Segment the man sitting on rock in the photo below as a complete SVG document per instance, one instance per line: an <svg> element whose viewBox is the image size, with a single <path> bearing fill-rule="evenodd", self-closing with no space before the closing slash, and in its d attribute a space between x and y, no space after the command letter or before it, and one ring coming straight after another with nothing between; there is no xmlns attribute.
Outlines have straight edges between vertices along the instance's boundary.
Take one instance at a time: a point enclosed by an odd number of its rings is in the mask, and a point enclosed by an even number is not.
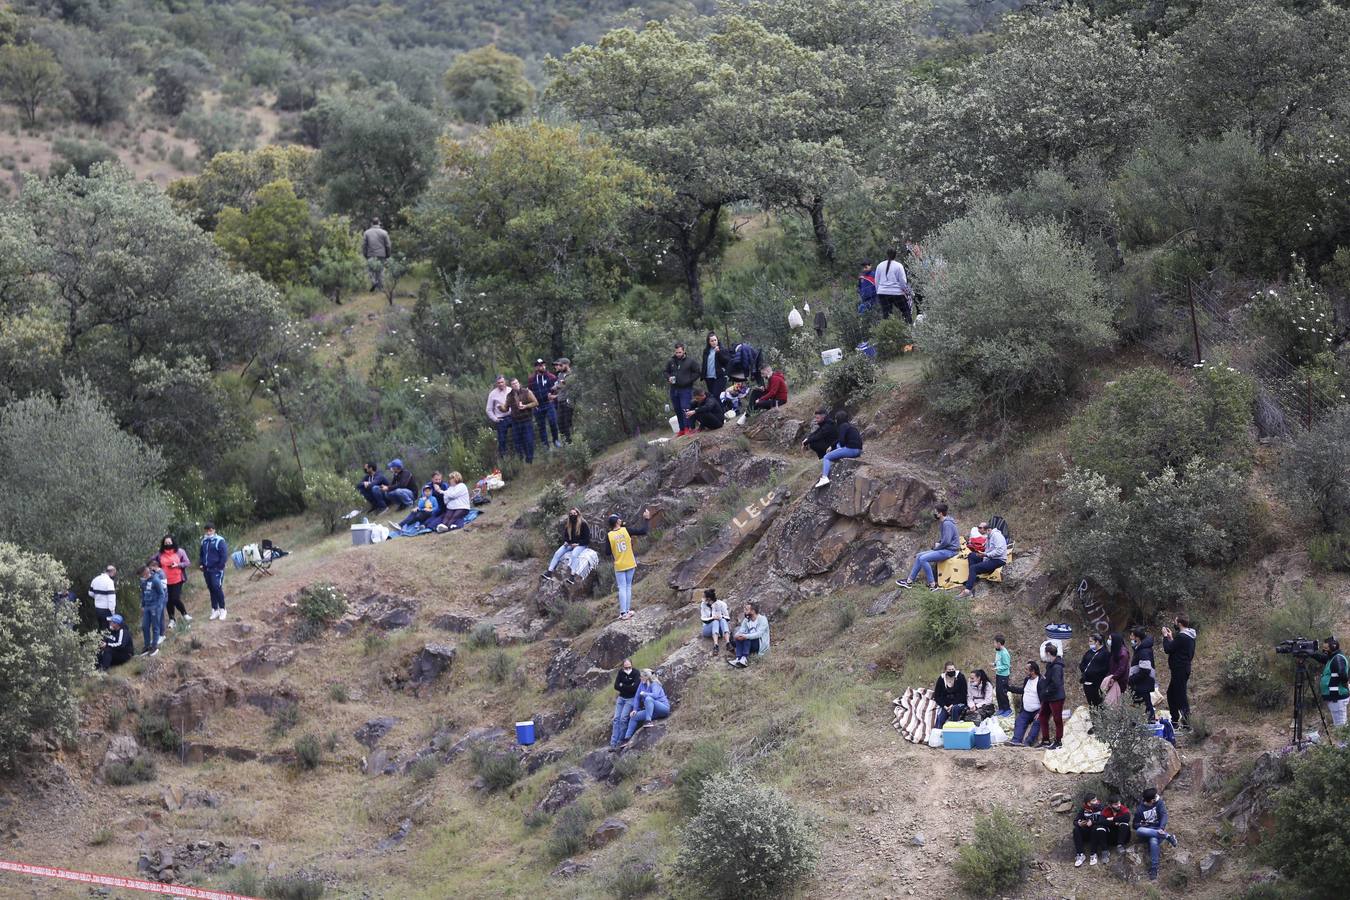
<svg viewBox="0 0 1350 900"><path fill-rule="evenodd" d="M802 445L812 450L820 460L835 444L837 440L837 427L829 410L822 408L814 413L813 429L803 441Z"/></svg>
<svg viewBox="0 0 1350 900"><path fill-rule="evenodd" d="M933 516L940 521L940 537L931 550L921 552L917 555L908 577L895 582L902 588L909 589L922 570L930 590L937 590L936 564L956 556L960 550L959 531L955 519L948 515L948 504L939 502L934 509Z"/></svg>
<svg viewBox="0 0 1350 900"><path fill-rule="evenodd" d="M957 668L954 662L949 661L945 664L944 671L937 679L934 690L934 701L938 708L934 727L940 730L947 721L961 722L967 710L968 686L965 676Z"/></svg>
<svg viewBox="0 0 1350 900"><path fill-rule="evenodd" d="M715 398L709 396L706 390L700 387L695 389L693 395L693 408L686 412L686 419L691 429L696 430L714 430L719 429L724 425L725 415L721 403Z"/></svg>
<svg viewBox="0 0 1350 900"><path fill-rule="evenodd" d="M1006 539L1000 530L992 527L986 522L981 522L978 527L980 535L984 538L984 552L972 550L969 559L969 573L960 597L972 597L975 584L979 576L993 572L1005 565L1008 549Z"/></svg>

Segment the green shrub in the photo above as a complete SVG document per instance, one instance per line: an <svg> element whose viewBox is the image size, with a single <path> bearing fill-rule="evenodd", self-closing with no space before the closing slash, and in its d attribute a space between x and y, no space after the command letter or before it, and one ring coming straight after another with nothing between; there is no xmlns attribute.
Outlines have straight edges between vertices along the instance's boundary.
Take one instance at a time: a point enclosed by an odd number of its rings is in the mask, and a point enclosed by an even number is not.
<svg viewBox="0 0 1350 900"><path fill-rule="evenodd" d="M720 744L704 740L694 745L682 766L677 770L674 780L675 791L685 815L692 815L697 811L705 783L711 777L727 770L730 765L730 758L725 748Z"/></svg>
<svg viewBox="0 0 1350 900"><path fill-rule="evenodd" d="M483 669L485 678L491 683L496 684L504 683L515 672L516 668L514 660L510 654L503 650L498 650L490 659Z"/></svg>
<svg viewBox="0 0 1350 900"><path fill-rule="evenodd" d="M602 808L605 814L610 815L620 812L631 805L633 798L632 791L625 787L619 787L612 790L602 798Z"/></svg>
<svg viewBox="0 0 1350 900"><path fill-rule="evenodd" d="M143 746L169 753L177 753L181 746L181 736L164 715L145 711L140 717L137 727L137 738Z"/></svg>
<svg viewBox="0 0 1350 900"><path fill-rule="evenodd" d="M1329 534L1314 534L1307 539L1307 552L1310 564L1318 573L1350 571L1350 533L1338 532Z"/></svg>
<svg viewBox="0 0 1350 900"><path fill-rule="evenodd" d="M329 697L333 702L340 703L346 703L349 699L349 692L345 685L341 683L333 683L329 689Z"/></svg>
<svg viewBox="0 0 1350 900"><path fill-rule="evenodd" d="M1123 703L1098 705L1090 710L1094 736L1110 748L1111 754L1101 779L1131 801L1137 801L1148 783L1144 775L1154 765L1162 751L1159 741L1145 725L1146 713L1141 707Z"/></svg>
<svg viewBox="0 0 1350 900"><path fill-rule="evenodd" d="M1322 744L1315 747L1294 763L1292 782L1280 788L1274 796L1274 827L1265 830L1262 851L1267 860L1304 892L1300 895L1315 900L1344 897L1344 885L1328 874L1340 870L1345 857L1345 810L1350 807L1350 747Z"/></svg>
<svg viewBox="0 0 1350 900"><path fill-rule="evenodd" d="M409 773L417 783L425 782L435 777L441 767L440 759L435 754L418 759L412 766Z"/></svg>
<svg viewBox="0 0 1350 900"><path fill-rule="evenodd" d="M915 342L926 353L928 394L935 408L949 416L970 415L981 411L1002 417L1015 408L1056 400L1064 396L1085 358L1110 346L1115 338L1111 304L1107 302L1089 250L1071 239L1059 223L1016 223L994 203L984 203L939 229L925 244L927 257L943 261L940 277L927 278L920 286L925 296L924 318L914 327Z"/></svg>
<svg viewBox="0 0 1350 900"><path fill-rule="evenodd" d="M546 843L546 850L550 858L556 861L574 855L587 847L593 814L588 804L584 802L577 802L563 808L556 816L553 828Z"/></svg>
<svg viewBox="0 0 1350 900"><path fill-rule="evenodd" d="M1280 476L1293 507L1316 514L1318 523L1325 532L1343 534L1350 533L1350 407L1342 406L1313 428L1300 434L1281 459Z"/></svg>
<svg viewBox="0 0 1350 900"><path fill-rule="evenodd" d="M969 604L947 591L925 589L918 592L919 602L918 636L921 644L929 651L939 651L952 646L963 636L974 629L975 623Z"/></svg>
<svg viewBox="0 0 1350 900"><path fill-rule="evenodd" d="M504 751L488 747L479 746L471 753L471 766L477 776L481 777L489 791L501 791L516 783L524 774L519 757L509 751Z"/></svg>
<svg viewBox="0 0 1350 900"><path fill-rule="evenodd" d="M838 635L852 627L856 621L858 612L857 605L852 601L844 601L832 607L834 633Z"/></svg>
<svg viewBox="0 0 1350 900"><path fill-rule="evenodd" d="M544 486L539 495L538 506L541 518L540 525L551 536L556 529L556 520L560 518L566 513L569 506L570 493L561 482L553 481Z"/></svg>
<svg viewBox="0 0 1350 900"><path fill-rule="evenodd" d="M506 543L505 552L505 558L514 561L524 561L533 558L536 552L533 539L527 534L516 533L509 536Z"/></svg>
<svg viewBox="0 0 1350 900"><path fill-rule="evenodd" d="M704 785L697 812L681 832L681 849L675 866L680 878L701 887L709 897L771 897L786 894L815 870L820 854L817 836L807 817L779 789L756 783L748 773L731 771L710 776Z"/></svg>
<svg viewBox="0 0 1350 900"><path fill-rule="evenodd" d="M633 900L653 894L660 888L656 867L653 861L636 854L628 854L617 863L614 869L604 881L609 895L617 900Z"/></svg>
<svg viewBox="0 0 1350 900"><path fill-rule="evenodd" d="M590 476L594 458L593 450L587 441L579 437L574 437L573 441L564 445L563 449L556 456L559 463L568 474L580 480L584 480Z"/></svg>
<svg viewBox="0 0 1350 900"><path fill-rule="evenodd" d="M877 387L879 380L879 368L869 357L848 348L842 360L825 368L821 378L820 390L824 404L832 409L855 408L869 399Z"/></svg>
<svg viewBox="0 0 1350 900"><path fill-rule="evenodd" d="M389 645L389 640L387 636L377 630L370 630L363 635L362 648L364 656L379 656Z"/></svg>
<svg viewBox="0 0 1350 900"><path fill-rule="evenodd" d="M546 812L536 808L532 808L524 814L523 823L526 829L530 831L536 831L551 821L552 817Z"/></svg>
<svg viewBox="0 0 1350 900"><path fill-rule="evenodd" d="M301 717L298 703L287 702L281 704L274 709L273 718L268 730L273 739L278 739L286 734L298 725Z"/></svg>
<svg viewBox="0 0 1350 900"><path fill-rule="evenodd" d="M270 900L318 900L325 894L326 886L321 880L297 873L292 875L267 878L262 887L262 894Z"/></svg>
<svg viewBox="0 0 1350 900"><path fill-rule="evenodd" d="M1033 858L1032 842L1026 830L1015 823L1003 808L995 807L989 815L980 817L976 821L974 840L960 847L955 868L963 889L978 897L990 897L1007 893L1025 879Z"/></svg>
<svg viewBox="0 0 1350 900"><path fill-rule="evenodd" d="M469 634L469 645L476 649L480 649L497 645L497 635L495 626L489 622L478 622Z"/></svg>
<svg viewBox="0 0 1350 900"><path fill-rule="evenodd" d="M348 480L332 472L322 471L318 472L310 471L306 476L303 496L306 510L317 516L329 534L335 533L342 521L342 515L353 506L353 489Z"/></svg>
<svg viewBox="0 0 1350 900"><path fill-rule="evenodd" d="M307 734L297 739L294 745L294 750L298 764L303 770L310 771L315 769L319 766L322 756L322 750L319 738L313 734Z"/></svg>
<svg viewBox="0 0 1350 900"><path fill-rule="evenodd" d="M319 583L302 588L299 594L299 609L304 621L317 629L330 624L343 616L347 610L347 600L345 594L332 583Z"/></svg>
<svg viewBox="0 0 1350 900"><path fill-rule="evenodd" d="M647 761L644 754L625 753L614 760L613 771L613 777L619 781L626 781L647 770Z"/></svg>
<svg viewBox="0 0 1350 900"><path fill-rule="evenodd" d="M1272 709L1284 705L1286 694L1285 686L1271 674L1266 656L1260 651L1234 648L1226 655L1220 677L1220 681L1226 694L1236 698L1243 703L1259 709Z"/></svg>
<svg viewBox="0 0 1350 900"><path fill-rule="evenodd" d="M1267 616L1266 631L1267 639L1272 645L1283 640L1300 637L1318 639L1333 633L1342 609L1342 601L1329 592L1310 583L1303 583L1295 592L1283 592L1278 603L1271 607Z"/></svg>
<svg viewBox="0 0 1350 900"><path fill-rule="evenodd" d="M583 633L590 627L594 619L594 615L589 607L584 603L566 603L558 617L560 630L566 635L574 637Z"/></svg>
<svg viewBox="0 0 1350 900"><path fill-rule="evenodd" d="M153 781L156 776L156 767L153 759L144 753L127 762L116 762L105 767L104 778L107 783L116 786L122 786Z"/></svg>
<svg viewBox="0 0 1350 900"><path fill-rule="evenodd" d="M895 359L903 356L906 348L913 340L910 327L901 317L893 316L880 322L872 329L872 342L882 359Z"/></svg>

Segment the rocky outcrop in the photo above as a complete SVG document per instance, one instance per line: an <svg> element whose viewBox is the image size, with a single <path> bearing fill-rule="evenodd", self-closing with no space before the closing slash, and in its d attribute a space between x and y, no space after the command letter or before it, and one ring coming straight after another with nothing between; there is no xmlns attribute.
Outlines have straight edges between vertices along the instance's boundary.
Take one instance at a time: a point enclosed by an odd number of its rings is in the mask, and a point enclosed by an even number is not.
<svg viewBox="0 0 1350 900"><path fill-rule="evenodd" d="M584 601L592 596L598 580L598 566L588 573L584 579L572 579L570 570L565 562L560 565L553 578L540 578L534 596L534 606L540 614L555 617L559 616L569 604Z"/></svg>
<svg viewBox="0 0 1350 900"><path fill-rule="evenodd" d="M227 707L235 706L239 700L239 692L227 683L211 678L198 678L185 682L160 700L158 707L161 714L165 716L171 726L182 735L197 729L212 715ZM257 652L281 645L268 645Z"/></svg>
<svg viewBox="0 0 1350 900"><path fill-rule="evenodd" d="M586 654L593 667L606 670L614 668L640 648L662 636L672 627L673 622L667 611L661 607L646 606L635 610L632 619L613 621L601 631Z"/></svg>
<svg viewBox="0 0 1350 900"><path fill-rule="evenodd" d="M666 737L667 731L667 725L664 720L652 723L648 723L639 728L624 748L623 753L639 753L649 750Z"/></svg>
<svg viewBox="0 0 1350 900"><path fill-rule="evenodd" d="M753 455L747 450L719 442L710 442L706 448L702 441L692 440L680 447L674 456L663 464L658 475L657 487L663 492L672 492L698 486L718 486L730 483L744 486L764 483L775 472L784 468L786 464L776 458Z"/></svg>
<svg viewBox="0 0 1350 900"><path fill-rule="evenodd" d="M115 735L110 741L109 745L105 752L102 764L105 768L111 765L131 763L140 755L140 748L135 738L129 735Z"/></svg>
<svg viewBox="0 0 1350 900"><path fill-rule="evenodd" d="M830 571L840 558L868 529L864 522L839 516L827 506L809 497L796 506L769 538L760 542L760 549L755 558L756 562L770 565L773 570L796 579L820 575Z"/></svg>
<svg viewBox="0 0 1350 900"><path fill-rule="evenodd" d="M821 501L838 515L851 519L864 519L872 524L911 528L926 520L939 496L935 478L904 467L887 463L867 461L865 457L862 463L841 462L832 474L832 481L822 492Z"/></svg>
<svg viewBox="0 0 1350 900"><path fill-rule="evenodd" d="M377 717L369 720L356 730L354 734L355 740L369 749L374 749L387 733L400 721L395 717Z"/></svg>
<svg viewBox="0 0 1350 900"><path fill-rule="evenodd" d="M412 624L419 605L416 599L377 592L366 595L353 601L347 614L335 624L334 629L340 634L345 634L358 623L367 624L382 630L393 630L407 627Z"/></svg>
<svg viewBox="0 0 1350 900"><path fill-rule="evenodd" d="M766 443L777 449L792 451L800 451L800 445L811 430L810 424L798 418L791 418L780 409L776 409L755 415L743 429L743 433L753 441Z"/></svg>
<svg viewBox="0 0 1350 900"><path fill-rule="evenodd" d="M695 639L676 650L667 659L654 669L672 703L678 703L689 679L707 662L711 654L711 642Z"/></svg>
<svg viewBox="0 0 1350 900"><path fill-rule="evenodd" d="M600 849L621 838L628 830L628 825L619 818L607 818L598 826L592 834L589 841L591 849Z"/></svg>
<svg viewBox="0 0 1350 900"><path fill-rule="evenodd" d="M477 622L476 618L470 615L446 612L439 615L432 619L430 623L433 628L454 633L469 633Z"/></svg>
<svg viewBox="0 0 1350 900"><path fill-rule="evenodd" d="M297 649L290 644L270 643L262 646L241 658L234 664L246 674L258 677L266 677L291 664L297 656Z"/></svg>
<svg viewBox="0 0 1350 900"><path fill-rule="evenodd" d="M412 657L409 667L409 683L418 690L434 681L451 668L457 653L455 646L435 643L428 643Z"/></svg>
<svg viewBox="0 0 1350 900"><path fill-rule="evenodd" d="M261 710L268 715L274 715L281 707L297 705L301 700L300 694L291 688L283 685L272 690L243 687L244 702Z"/></svg>
<svg viewBox="0 0 1350 900"><path fill-rule="evenodd" d="M558 775L536 806L537 810L551 814L576 801L585 790L588 779L586 772L580 769L570 769Z"/></svg>
<svg viewBox="0 0 1350 900"><path fill-rule="evenodd" d="M1243 789L1220 811L1219 816L1232 825L1238 837L1250 842L1258 841L1262 832L1273 825L1273 795L1279 787L1289 781L1292 775L1287 757L1268 751L1258 757Z"/></svg>
<svg viewBox="0 0 1350 900"><path fill-rule="evenodd" d="M783 508L789 497L788 487L784 486L768 492L738 511L713 539L687 559L677 564L668 581L669 586L676 590L689 590L705 584L720 571L744 548L751 545L761 536Z"/></svg>
<svg viewBox="0 0 1350 900"><path fill-rule="evenodd" d="M614 755L606 747L589 752L581 759L579 766L584 772L597 781L608 781L614 773Z"/></svg>
<svg viewBox="0 0 1350 900"><path fill-rule="evenodd" d="M1182 767L1181 757L1176 747L1170 742L1159 739L1158 741L1162 746L1162 750L1144 772L1144 778L1152 785L1162 792L1180 772Z"/></svg>

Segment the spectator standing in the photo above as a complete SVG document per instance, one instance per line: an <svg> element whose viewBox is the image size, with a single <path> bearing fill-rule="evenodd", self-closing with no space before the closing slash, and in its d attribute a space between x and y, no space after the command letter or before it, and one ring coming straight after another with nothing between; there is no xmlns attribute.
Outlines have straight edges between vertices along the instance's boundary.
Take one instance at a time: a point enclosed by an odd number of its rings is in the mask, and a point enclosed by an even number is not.
<svg viewBox="0 0 1350 900"><path fill-rule="evenodd" d="M554 361L554 374L557 380L554 390L554 396L557 409L559 430L564 441L568 444L572 444L572 429L574 417L574 400L573 393L568 382L573 373L570 360L566 357L561 357Z"/></svg>
<svg viewBox="0 0 1350 900"><path fill-rule="evenodd" d="M865 313L871 310L877 303L877 281L875 272L870 262L864 261L859 275L857 288L860 300L858 309L860 313Z"/></svg>
<svg viewBox="0 0 1350 900"><path fill-rule="evenodd" d="M535 420L540 443L546 448L554 447L560 448L559 426L556 405L556 393L557 377L547 371L547 364L540 358L535 360L534 371L530 378L529 387L536 400L538 405L535 411Z"/></svg>
<svg viewBox="0 0 1350 900"><path fill-rule="evenodd" d="M572 507L561 525L562 542L555 552L543 577L552 579L556 568L565 558L570 573L575 573L579 556L589 547L591 539L591 528L578 508Z"/></svg>
<svg viewBox="0 0 1350 900"><path fill-rule="evenodd" d="M700 607L701 637L710 637L713 642L712 656L715 660L719 656L721 643L724 639L730 649L729 620L729 611L726 602L717 598L715 589L709 588L704 591Z"/></svg>
<svg viewBox="0 0 1350 900"><path fill-rule="evenodd" d="M852 424L848 413L842 410L835 414L836 437L834 447L822 456L822 475L813 487L818 488L824 487L830 483L830 474L834 462L840 459L861 457L863 447L863 439L860 431Z"/></svg>
<svg viewBox="0 0 1350 900"><path fill-rule="evenodd" d="M91 581L90 591L99 630L106 630L108 626L108 621L116 613L116 591L115 580L117 573L116 566L109 565Z"/></svg>
<svg viewBox="0 0 1350 900"><path fill-rule="evenodd" d="M994 662L996 697L999 717L1007 717L1012 715L1009 699L1009 684L1011 672L1011 654L1006 648L1006 640L1003 634L994 634L995 657Z"/></svg>
<svg viewBox="0 0 1350 900"><path fill-rule="evenodd" d="M633 707L629 714L624 741L630 741L639 727L648 727L654 719L667 718L670 714L671 708L669 700L659 680L651 669L642 669L640 675L640 683Z"/></svg>
<svg viewBox="0 0 1350 900"><path fill-rule="evenodd" d="M1157 789L1151 787L1144 789L1141 806L1135 811L1132 822L1135 835L1141 842L1147 842L1149 849L1149 865L1148 876L1150 881L1157 881L1160 862L1160 844L1165 841L1169 843L1175 848L1178 844L1176 837L1167 830L1168 820L1167 809Z"/></svg>
<svg viewBox="0 0 1350 900"><path fill-rule="evenodd" d="M534 437L533 416L538 403L532 391L521 386L519 380L513 378L510 383L511 391L507 406L512 422L512 432L515 449L518 455L525 459L527 464L532 464L534 453Z"/></svg>
<svg viewBox="0 0 1350 900"><path fill-rule="evenodd" d="M1164 651L1167 655L1170 677L1166 697L1174 728L1189 727L1190 709L1187 689L1196 647L1197 635L1186 615L1177 615L1174 621L1175 630L1165 626L1162 630Z"/></svg>
<svg viewBox="0 0 1350 900"><path fill-rule="evenodd" d="M1107 646L1110 656L1110 679L1104 691L1104 701L1109 704L1119 704L1128 685L1128 679L1130 659L1130 647L1119 632L1111 632L1107 640Z"/></svg>
<svg viewBox="0 0 1350 900"><path fill-rule="evenodd" d="M372 291L383 289L383 273L388 260L391 255L391 242L388 232L382 227L379 218L372 218L370 227L362 234L362 254L366 261Z"/></svg>
<svg viewBox="0 0 1350 900"><path fill-rule="evenodd" d="M165 578L167 593L166 615L168 628L172 629L176 627L173 616L176 610L187 623L193 620L187 612L181 597L187 574L191 566L190 558L184 550L178 547L172 535L165 535L162 539L159 554L159 564Z"/></svg>
<svg viewBox="0 0 1350 900"><path fill-rule="evenodd" d="M738 424L744 425L749 412L772 409L787 403L788 393L785 376L782 372L774 370L770 364L761 365L760 374L764 386L750 390L748 408L738 419Z"/></svg>
<svg viewBox="0 0 1350 900"><path fill-rule="evenodd" d="M224 538L217 534L215 527L212 523L207 523L199 547L198 564L202 571L210 597L212 612L209 618L213 620L225 620L227 616L225 596L223 590L223 576L229 556L228 546Z"/></svg>
<svg viewBox="0 0 1350 900"><path fill-rule="evenodd" d="M1327 704L1333 727L1342 727L1346 725L1347 705L1350 700L1350 668L1347 664L1347 658L1341 651L1338 640L1332 635L1323 640L1323 652L1312 657L1325 664L1319 682L1321 697Z"/></svg>
<svg viewBox="0 0 1350 900"><path fill-rule="evenodd" d="M417 487L413 473L405 467L403 461L398 457L389 462L387 467L391 474L388 478L388 482L383 488L387 501L397 502L399 512L414 505L420 492Z"/></svg>
<svg viewBox="0 0 1350 900"><path fill-rule="evenodd" d="M1106 828L1102 818L1102 803L1096 794L1089 793L1084 797L1082 806L1074 821L1073 832L1073 842L1075 854L1074 867L1081 867L1085 860L1085 849L1091 853L1090 866L1098 865L1098 854L1105 848Z"/></svg>
<svg viewBox="0 0 1350 900"><path fill-rule="evenodd" d="M1090 706L1102 705L1104 699L1103 687L1110 677L1110 655L1105 646L1105 639L1095 631L1088 638L1089 645L1080 661L1079 668L1084 695Z"/></svg>
<svg viewBox="0 0 1350 900"><path fill-rule="evenodd" d="M143 566L139 572L143 638L144 642L143 655L153 656L158 654L159 645L164 641L163 622L167 592L163 574L159 571L157 559L153 557L151 562Z"/></svg>
<svg viewBox="0 0 1350 900"><path fill-rule="evenodd" d="M673 355L666 365L665 372L669 388L669 397L671 406L674 411L679 429L678 435L685 435L690 430L686 415L692 404L692 394L693 386L699 377L699 370L697 361L687 355L685 344L677 343L674 348Z"/></svg>
<svg viewBox="0 0 1350 900"><path fill-rule="evenodd" d="M972 550L969 558L968 577L959 596L972 598L975 585L979 576L991 573L1005 565L1008 549L1006 538L998 528L991 527L988 522L981 522L978 526L978 532L985 538L984 551Z"/></svg>
<svg viewBox="0 0 1350 900"><path fill-rule="evenodd" d="M813 422L813 429L803 441L802 445L812 450L820 460L834 447L837 442L838 429L833 417L828 409L821 408L814 413Z"/></svg>
<svg viewBox="0 0 1350 900"><path fill-rule="evenodd" d="M1049 642L1044 650L1048 658L1044 677L1038 682L1039 698L1041 702L1040 714L1041 748L1056 750L1061 748L1063 735L1063 708L1066 696L1064 682L1064 664L1058 655L1058 646ZM1054 724L1054 738L1051 742L1051 724Z"/></svg>
<svg viewBox="0 0 1350 900"><path fill-rule="evenodd" d="M758 602L749 602L743 606L743 618L732 634L732 642L734 646L734 657L727 662L734 667L745 668L749 665L748 656L762 654L768 651L770 638L768 620L760 612Z"/></svg>
<svg viewBox="0 0 1350 900"><path fill-rule="evenodd" d="M897 309L907 322L912 324L913 320L907 296L909 288L904 266L896 260L897 249L890 249L886 260L875 269L876 291L880 304L883 319L890 317L892 309Z"/></svg>
<svg viewBox="0 0 1350 900"><path fill-rule="evenodd" d="M381 514L387 509L388 501L386 490L389 484L388 480L379 470L374 461L366 463L363 467L364 477L356 486L358 491L368 504L368 513Z"/></svg>
<svg viewBox="0 0 1350 900"><path fill-rule="evenodd" d="M448 482L444 490L440 492L442 511L438 519L427 524L440 534L458 528L471 508L470 492L460 472L452 471L448 477Z"/></svg>
<svg viewBox="0 0 1350 900"><path fill-rule="evenodd" d="M728 371L731 361L731 354L721 347L719 340L715 333L709 331L700 363L700 375L703 379L709 395L716 399L726 387L728 379Z"/></svg>
<svg viewBox="0 0 1350 900"><path fill-rule="evenodd" d="M1129 842L1132 834L1131 819L1131 810L1123 802L1119 795L1111 795L1102 811L1102 818L1106 833L1106 840L1101 855L1103 864L1109 860L1111 847L1122 853Z"/></svg>
<svg viewBox="0 0 1350 900"><path fill-rule="evenodd" d="M129 661L134 654L135 648L129 630L124 627L124 618L120 615L114 614L108 617L108 632L102 636L97 666L103 672Z"/></svg>
<svg viewBox="0 0 1350 900"><path fill-rule="evenodd" d="M984 669L974 669L968 683L966 704L967 714L976 725L996 712L994 690Z"/></svg>
<svg viewBox="0 0 1350 900"><path fill-rule="evenodd" d="M1025 666L1025 676L1020 686L1014 687L1010 686L1010 690L1021 695L1022 699L1021 707L1015 719L1013 736L1010 746L1035 746L1039 730L1039 713L1041 706L1039 691L1039 683L1042 676L1039 663L1030 660Z"/></svg>
<svg viewBox="0 0 1350 900"><path fill-rule="evenodd" d="M1156 686L1154 643L1143 626L1135 626L1131 631L1130 643L1132 648L1131 664L1129 670L1128 683L1133 695L1133 702L1145 706L1149 723L1156 723L1156 715L1152 701L1152 693Z"/></svg>
<svg viewBox="0 0 1350 900"><path fill-rule="evenodd" d="M630 713L632 712L640 682L640 675L633 667L631 659L622 660L621 666L615 677L614 688L616 692L616 699L609 747L612 752L617 750L625 732Z"/></svg>
<svg viewBox="0 0 1350 900"><path fill-rule="evenodd" d="M689 432L696 431L716 430L722 428L725 423L725 413L719 400L715 397L708 394L703 388L694 388L692 407L684 412Z"/></svg>
<svg viewBox="0 0 1350 900"><path fill-rule="evenodd" d="M608 519L609 530L607 536L609 550L614 562L619 605L619 619L630 619L633 615L631 608L631 595L634 576L637 565L631 537L647 535L651 512L645 508L642 512L643 525L639 528L628 529L620 515L611 514Z"/></svg>
<svg viewBox="0 0 1350 900"><path fill-rule="evenodd" d="M934 727L941 728L948 721L960 722L965 714L968 695L968 689L965 675L958 670L954 662L949 661L945 664L943 673L936 680L934 691L934 700L938 708Z"/></svg>
<svg viewBox="0 0 1350 900"><path fill-rule="evenodd" d="M940 522L940 537L931 550L919 552L907 577L896 581L900 587L907 589L911 588L915 579L922 571L930 590L937 590L937 579L934 568L936 564L956 556L960 550L959 530L955 519L948 514L949 506L945 503L938 503L933 510L933 517Z"/></svg>
<svg viewBox="0 0 1350 900"><path fill-rule="evenodd" d="M486 405L486 413L497 435L499 457L504 458L508 452L508 438L510 434L512 423L509 406L511 390L504 375L499 374L495 380L493 389L488 394Z"/></svg>
<svg viewBox="0 0 1350 900"><path fill-rule="evenodd" d="M757 385L763 386L765 377L761 373L764 364L761 353L747 341L743 341L737 343L733 349L729 369L730 378L745 381L753 381Z"/></svg>

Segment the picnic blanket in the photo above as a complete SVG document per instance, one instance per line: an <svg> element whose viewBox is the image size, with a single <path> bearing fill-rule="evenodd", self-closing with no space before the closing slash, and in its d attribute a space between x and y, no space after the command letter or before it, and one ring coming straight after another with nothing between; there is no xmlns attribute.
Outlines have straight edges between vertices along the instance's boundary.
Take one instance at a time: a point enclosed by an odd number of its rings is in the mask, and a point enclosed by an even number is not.
<svg viewBox="0 0 1350 900"><path fill-rule="evenodd" d="M1088 733L1091 726L1088 706L1078 706L1066 724L1061 749L1043 752L1043 764L1050 770L1061 774L1098 773L1103 772L1111 754L1108 746Z"/></svg>
<svg viewBox="0 0 1350 900"><path fill-rule="evenodd" d="M421 524L412 524L403 528L391 528L389 536L389 540L398 537L410 537L437 533L432 529L427 528ZM467 525L476 519L482 512L477 509L470 509L461 520L447 529L449 531L457 530Z"/></svg>
<svg viewBox="0 0 1350 900"><path fill-rule="evenodd" d="M969 575L969 561L970 551L967 546L967 538L961 537L961 550L958 555L937 564L935 569L939 588L949 589L962 587ZM1013 558L1013 553L1009 549L1004 566L990 573L979 576L980 579L1001 584L1003 571Z"/></svg>
<svg viewBox="0 0 1350 900"><path fill-rule="evenodd" d="M894 718L892 724L908 742L919 744L926 744L936 718L937 705L933 699L933 691L928 688L917 688L909 687L901 697L894 699Z"/></svg>

